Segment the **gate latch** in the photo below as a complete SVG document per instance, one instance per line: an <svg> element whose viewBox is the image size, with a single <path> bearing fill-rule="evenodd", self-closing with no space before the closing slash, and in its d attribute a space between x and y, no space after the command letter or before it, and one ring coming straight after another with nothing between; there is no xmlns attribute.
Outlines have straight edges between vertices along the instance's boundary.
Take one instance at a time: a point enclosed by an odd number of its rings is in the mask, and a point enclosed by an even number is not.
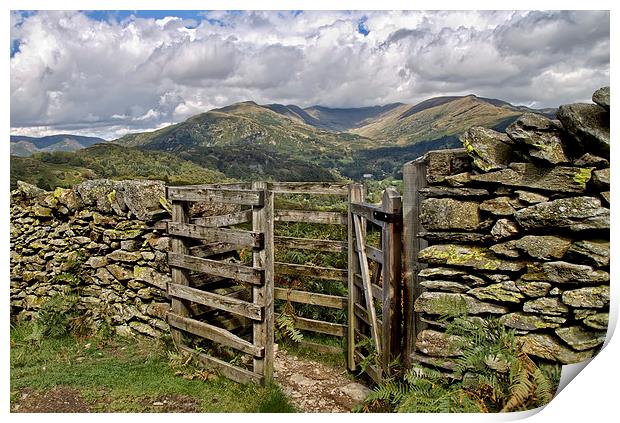
<svg viewBox="0 0 620 423"><path fill-rule="evenodd" d="M373 211L373 218L377 220L389 223L397 223L401 221L402 214L398 213L389 213L378 211Z"/></svg>

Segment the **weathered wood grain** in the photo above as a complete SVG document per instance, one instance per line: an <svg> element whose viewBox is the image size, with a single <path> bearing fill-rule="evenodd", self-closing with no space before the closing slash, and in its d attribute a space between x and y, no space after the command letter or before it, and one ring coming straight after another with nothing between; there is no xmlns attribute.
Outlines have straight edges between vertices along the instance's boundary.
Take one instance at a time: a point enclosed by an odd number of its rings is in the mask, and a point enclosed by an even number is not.
<svg viewBox="0 0 620 423"><path fill-rule="evenodd" d="M315 332L322 333L330 335L343 337L346 333L346 326L339 324L330 322L322 321L295 316L295 327L299 329L304 330Z"/></svg>
<svg viewBox="0 0 620 423"><path fill-rule="evenodd" d="M288 210L280 209L275 211L274 218L276 222L301 222L308 223L331 224L347 225L347 218L345 213L323 211L301 210Z"/></svg>
<svg viewBox="0 0 620 423"><path fill-rule="evenodd" d="M262 205L263 201L263 192L251 190L226 189L204 186L179 186L175 187L168 187L168 199L174 201L209 202L213 202L228 203L244 205Z"/></svg>
<svg viewBox="0 0 620 423"><path fill-rule="evenodd" d="M192 349L186 346L180 346L180 349L185 352L196 356L197 358L205 368L209 368L217 371L224 376L239 383L245 384L251 382L261 385L265 384L264 376L236 366L216 358L203 353L199 353Z"/></svg>
<svg viewBox="0 0 620 423"><path fill-rule="evenodd" d="M300 238L290 237L276 236L274 240L276 247L292 249L317 250L327 252L347 252L347 245L345 241L341 241L317 239Z"/></svg>
<svg viewBox="0 0 620 423"><path fill-rule="evenodd" d="M204 258L192 257L188 255L170 252L168 255L168 263L171 268L179 268L206 273L217 276L225 277L255 285L263 285L264 281L264 270L233 263L222 262Z"/></svg>
<svg viewBox="0 0 620 423"><path fill-rule="evenodd" d="M347 302L347 297L323 294L298 290L288 290L290 289L276 287L274 291L275 299L282 300L287 300L293 302L308 304L338 309L345 309Z"/></svg>
<svg viewBox="0 0 620 423"><path fill-rule="evenodd" d="M250 208L249 210L245 210L228 214L216 216L203 217L192 219L191 223L207 227L219 227L235 225L250 222L252 218L252 212Z"/></svg>
<svg viewBox="0 0 620 423"><path fill-rule="evenodd" d="M233 229L210 227L206 227L193 224L174 222L168 223L168 233L173 236L185 237L197 239L206 240L213 242L222 242L237 245L241 247L260 248L263 246L263 233Z"/></svg>
<svg viewBox="0 0 620 423"><path fill-rule="evenodd" d="M347 281L348 273L346 269L341 269L328 267L312 266L287 263L275 262L274 265L275 273L281 275L305 276L319 279L343 281Z"/></svg>

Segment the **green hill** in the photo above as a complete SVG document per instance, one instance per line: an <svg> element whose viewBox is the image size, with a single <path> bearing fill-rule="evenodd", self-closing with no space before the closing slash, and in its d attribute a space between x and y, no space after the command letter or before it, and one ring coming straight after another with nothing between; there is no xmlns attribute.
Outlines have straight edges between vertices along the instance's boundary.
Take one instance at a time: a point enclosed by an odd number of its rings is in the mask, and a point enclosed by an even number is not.
<svg viewBox="0 0 620 423"><path fill-rule="evenodd" d="M229 180L225 175L215 170L205 168L171 154L161 152L145 151L134 148L129 148L109 143L95 145L75 152L36 153L33 157L26 158L11 156L11 187L15 186L17 180L22 180L39 186L46 189L58 186L67 187L88 179L102 178L121 179L159 179L176 185L221 182Z"/></svg>

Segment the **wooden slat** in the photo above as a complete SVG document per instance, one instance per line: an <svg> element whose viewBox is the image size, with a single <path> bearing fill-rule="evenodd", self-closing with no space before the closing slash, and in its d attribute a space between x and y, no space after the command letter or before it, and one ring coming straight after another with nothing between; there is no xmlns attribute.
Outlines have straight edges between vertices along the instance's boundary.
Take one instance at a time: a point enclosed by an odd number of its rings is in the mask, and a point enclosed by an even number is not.
<svg viewBox="0 0 620 423"><path fill-rule="evenodd" d="M338 309L345 309L347 302L347 297L315 293L306 291L296 290L288 290L290 289L276 287L274 290L275 299L282 300L288 300L294 302L315 305Z"/></svg>
<svg viewBox="0 0 620 423"><path fill-rule="evenodd" d="M367 310L360 304L356 302L355 307L355 312L356 316L360 318L366 325L370 327L370 322ZM378 325L382 327L382 320L378 318L377 319Z"/></svg>
<svg viewBox="0 0 620 423"><path fill-rule="evenodd" d="M348 182L337 183L331 182L272 182L268 184L268 188L273 192L279 194L285 193L290 194L325 194L345 196L348 195Z"/></svg>
<svg viewBox="0 0 620 423"><path fill-rule="evenodd" d="M184 223L189 220L189 215L188 204L184 202L174 202L172 205L172 220L176 222ZM179 285L190 286L190 277L189 272L185 269L171 267L171 282ZM182 316L189 316L189 304L185 301L174 298L171 298L171 306L172 312ZM174 238L171 241L171 248L172 254L176 254L183 255L188 253L188 245L186 239ZM182 345L183 339L183 333L171 327L171 336L175 345L178 346ZM169 198L168 188L166 188L166 196Z"/></svg>
<svg viewBox="0 0 620 423"><path fill-rule="evenodd" d="M377 299L377 300L381 301L383 297L383 288L375 284L371 283L372 294L373 298ZM356 274L354 275L355 281L355 285L361 289L363 290L363 280L361 276L362 275Z"/></svg>
<svg viewBox="0 0 620 423"><path fill-rule="evenodd" d="M383 254L382 250L379 249L372 246L366 245L365 244L366 253L368 258L374 261L379 263L383 263ZM354 247L356 253L358 251L356 245Z"/></svg>
<svg viewBox="0 0 620 423"><path fill-rule="evenodd" d="M295 327L299 329L304 330L315 332L322 333L335 336L345 336L346 330L346 326L340 324L316 320L295 316Z"/></svg>
<svg viewBox="0 0 620 423"><path fill-rule="evenodd" d="M349 187L348 206L347 221L347 242L348 264L348 277L347 281L348 293L347 316L348 321L347 334L347 366L350 371L356 370L355 353L355 333L357 322L354 305L359 301L358 291L355 287L355 273L359 271L359 263L355 251L353 214L350 206L354 202L363 202L365 198L364 186L360 184L351 184Z"/></svg>
<svg viewBox="0 0 620 423"><path fill-rule="evenodd" d="M263 376L241 368L211 356L209 356L203 353L199 353L192 349L186 346L179 346L180 349L185 352L196 356L203 366L217 371L224 376L239 383L245 383L252 382L261 385L265 384Z"/></svg>
<svg viewBox="0 0 620 423"><path fill-rule="evenodd" d="M380 371L378 367L375 365L369 365L366 370L366 372L376 383L380 383L382 379L380 375ZM365 357L361 352L357 351L356 350L356 355L357 359L361 362L365 359Z"/></svg>
<svg viewBox="0 0 620 423"><path fill-rule="evenodd" d="M168 219L162 219L157 221L150 227L155 230L160 230L165 231L167 228L167 224L172 220Z"/></svg>
<svg viewBox="0 0 620 423"><path fill-rule="evenodd" d="M276 247L291 249L302 249L315 250L329 252L347 252L347 245L345 241L325 240L288 237L276 236L274 240Z"/></svg>
<svg viewBox="0 0 620 423"><path fill-rule="evenodd" d="M168 234L174 236L179 236L197 239L208 240L214 242L223 242L249 248L260 248L263 244L263 234L255 232L233 229L198 226L200 225L173 222L168 223Z"/></svg>
<svg viewBox="0 0 620 423"><path fill-rule="evenodd" d="M381 227L387 223L379 220L374 217L374 212L383 213L382 209L376 205L365 204L359 203L351 203L350 206L351 212L355 215L362 217Z"/></svg>
<svg viewBox="0 0 620 423"><path fill-rule="evenodd" d="M176 267L206 273L217 276L225 277L255 285L262 285L264 281L264 270L237 264L224 262L175 253L168 253L168 263L170 267Z"/></svg>
<svg viewBox="0 0 620 423"><path fill-rule="evenodd" d="M231 312L255 320L262 320L263 317L262 308L252 303L234 298L209 292L203 291L193 288L175 284L169 284L168 289L169 295L181 298L207 306L213 307L222 310Z"/></svg>
<svg viewBox="0 0 620 423"><path fill-rule="evenodd" d="M224 189L201 186L179 186L177 187L168 187L168 199L174 201L210 202L216 202L237 204L244 205L262 205L263 201L263 196L262 192L250 190Z"/></svg>
<svg viewBox="0 0 620 423"><path fill-rule="evenodd" d="M220 227L240 224L250 222L252 217L252 213L251 209L223 215L196 218L191 220L191 223L207 227Z"/></svg>
<svg viewBox="0 0 620 423"><path fill-rule="evenodd" d="M254 322L252 330L253 338L255 344L264 348L265 354L263 358L253 358L253 372L263 375L267 384L273 380L274 360L274 261L273 216L274 194L268 191L266 182L252 182L252 188L262 193L264 201L262 207L256 206L252 208L252 231L264 233L265 248L261 250L254 250L252 256L253 267L264 268L264 285L259 287L253 287L252 292L253 303L264 308L264 320L260 322Z"/></svg>
<svg viewBox="0 0 620 423"><path fill-rule="evenodd" d="M366 303L366 309L368 310L370 319L371 327L370 327L376 350L378 355L381 356L382 347L379 336L379 329L377 324L377 320L372 297L372 286L368 264L368 260L366 255L364 246L366 241L361 229L362 223L360 216L354 215L353 218L356 236L356 241L358 249L358 255L360 264L360 268Z"/></svg>
<svg viewBox="0 0 620 423"><path fill-rule="evenodd" d="M308 223L331 224L347 225L347 216L345 213L324 211L300 210L275 210L274 219L277 222L301 222Z"/></svg>
<svg viewBox="0 0 620 423"><path fill-rule="evenodd" d="M212 244L200 245L189 248L189 255L202 258L207 258L213 256L227 253L234 252L238 249L237 245L225 243L214 243Z"/></svg>
<svg viewBox="0 0 620 423"><path fill-rule="evenodd" d="M321 279L343 281L347 281L348 273L346 269L341 269L328 267L312 266L287 263L275 262L274 265L275 273L282 275L305 276Z"/></svg>
<svg viewBox="0 0 620 423"><path fill-rule="evenodd" d="M202 322L189 318L180 316L173 313L168 313L167 320L170 325L176 328L213 341L218 343L258 357L262 357L264 353L264 348L255 345L235 335L224 329Z"/></svg>

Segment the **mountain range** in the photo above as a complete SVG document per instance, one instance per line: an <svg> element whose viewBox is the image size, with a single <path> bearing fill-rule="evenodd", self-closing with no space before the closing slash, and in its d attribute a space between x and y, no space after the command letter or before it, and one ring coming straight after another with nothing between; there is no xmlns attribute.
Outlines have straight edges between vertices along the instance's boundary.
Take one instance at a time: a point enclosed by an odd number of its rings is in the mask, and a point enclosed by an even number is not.
<svg viewBox="0 0 620 423"><path fill-rule="evenodd" d="M260 105L252 101L241 102L193 116L185 121L150 132L129 134L110 142L120 149L171 153L179 160L186 161L235 179L266 179L296 181L313 180L359 179L370 174L377 179L400 176L402 164L434 149L459 146L458 136L472 126L483 126L501 131L525 112L534 112L554 117L555 109L534 110L523 106L515 106L500 100L468 95L431 98L415 105L396 103L381 106L354 108L330 108L319 106L304 108L293 105L270 104ZM60 153L50 153L56 143L32 143L37 149L49 151L36 154L33 159L49 161ZM89 147L82 154L88 155ZM65 156L78 153L62 153Z"/></svg>
<svg viewBox="0 0 620 423"><path fill-rule="evenodd" d="M67 134L60 134L51 136L37 137L10 135L11 155L23 157L27 157L38 152L67 151L74 151L92 146L99 143L106 142L103 138L91 137Z"/></svg>

